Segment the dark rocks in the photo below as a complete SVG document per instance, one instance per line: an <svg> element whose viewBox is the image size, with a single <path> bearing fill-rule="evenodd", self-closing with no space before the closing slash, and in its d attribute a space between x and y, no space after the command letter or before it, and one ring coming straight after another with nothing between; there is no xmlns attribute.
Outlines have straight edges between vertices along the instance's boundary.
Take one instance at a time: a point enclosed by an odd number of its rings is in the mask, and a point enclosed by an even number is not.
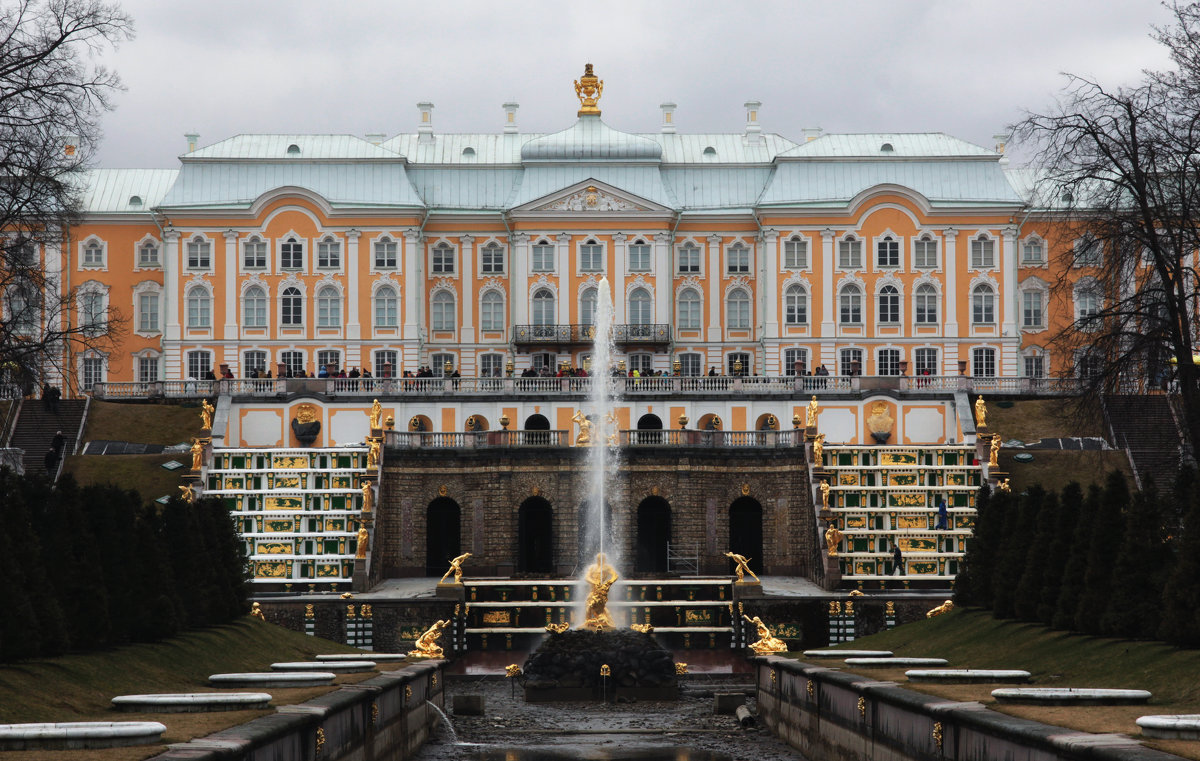
<svg viewBox="0 0 1200 761"><path fill-rule="evenodd" d="M580 689L590 691L598 696L615 699L622 693L624 697L647 696L646 690L653 690L663 697L674 697L677 692L675 666L672 654L661 647L652 635L626 630L571 630L560 634L551 634L528 659L523 668L527 680L525 685L527 696L533 691L568 690L575 696ZM604 666L608 667L608 676L601 674Z"/></svg>

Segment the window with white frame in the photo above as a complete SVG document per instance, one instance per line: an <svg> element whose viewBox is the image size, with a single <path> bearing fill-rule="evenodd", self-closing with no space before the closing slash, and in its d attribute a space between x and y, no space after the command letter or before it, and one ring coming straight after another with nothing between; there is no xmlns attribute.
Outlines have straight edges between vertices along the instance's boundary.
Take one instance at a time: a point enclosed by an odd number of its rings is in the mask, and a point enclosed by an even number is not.
<svg viewBox="0 0 1200 761"><path fill-rule="evenodd" d="M845 376L861 375L863 370L863 350L859 348L844 348L839 351L839 374Z"/></svg>
<svg viewBox="0 0 1200 761"><path fill-rule="evenodd" d="M680 374L684 376L690 376L694 377L702 375L703 369L702 354L692 352L677 355L680 365Z"/></svg>
<svg viewBox="0 0 1200 761"><path fill-rule="evenodd" d="M981 234L970 241L970 257L971 267L977 269L985 269L995 267L994 241L983 234Z"/></svg>
<svg viewBox="0 0 1200 761"><path fill-rule="evenodd" d="M748 247L739 243L732 246L726 251L726 270L727 274L748 274L750 271L750 251Z"/></svg>
<svg viewBox="0 0 1200 761"><path fill-rule="evenodd" d="M555 324L556 320L555 311L555 298L553 292L546 288L536 290L532 297L532 307L531 316L533 325L545 326Z"/></svg>
<svg viewBox="0 0 1200 761"><path fill-rule="evenodd" d="M636 288L630 293L628 307L628 323L636 325L647 325L653 323L653 310L651 296L645 288Z"/></svg>
<svg viewBox="0 0 1200 761"><path fill-rule="evenodd" d="M692 274L701 272L701 252L699 247L693 244L689 243L682 246L678 249L678 263L677 272L681 274Z"/></svg>
<svg viewBox="0 0 1200 761"><path fill-rule="evenodd" d="M843 324L857 325L862 323L862 291L856 284L848 284L843 287L839 293L839 322Z"/></svg>
<svg viewBox="0 0 1200 761"><path fill-rule="evenodd" d="M886 285L880 289L877 295L877 321L881 324L897 324L900 320L900 296L896 286Z"/></svg>
<svg viewBox="0 0 1200 761"><path fill-rule="evenodd" d="M1044 293L1039 290L1034 289L1021 291L1022 307L1022 326L1028 328L1040 328L1044 326Z"/></svg>
<svg viewBox="0 0 1200 761"><path fill-rule="evenodd" d="M321 367L326 367L330 369L328 371L331 376L336 374L340 368L341 352L338 350L321 350L317 352L317 364L318 372Z"/></svg>
<svg viewBox="0 0 1200 761"><path fill-rule="evenodd" d="M925 283L918 286L915 291L915 323L921 325L929 325L938 323L938 299L936 290L931 284Z"/></svg>
<svg viewBox="0 0 1200 761"><path fill-rule="evenodd" d="M138 382L143 383L152 383L159 379L159 356L142 356L138 358Z"/></svg>
<svg viewBox="0 0 1200 761"><path fill-rule="evenodd" d="M886 235L877 242L877 255L876 266L879 268L898 268L900 264L900 245L898 240L890 235Z"/></svg>
<svg viewBox="0 0 1200 761"><path fill-rule="evenodd" d="M455 329L456 321L456 300L453 294L445 290L441 290L434 294L431 300L431 326L434 331L451 331Z"/></svg>
<svg viewBox="0 0 1200 761"><path fill-rule="evenodd" d="M248 270L261 269L265 269L267 265L267 243L262 239L257 236L252 236L243 243L243 268Z"/></svg>
<svg viewBox="0 0 1200 761"><path fill-rule="evenodd" d="M603 246L598 243L594 240L589 240L581 245L579 253L580 261L580 270L584 272L599 272L603 270Z"/></svg>
<svg viewBox="0 0 1200 761"><path fill-rule="evenodd" d="M193 270L210 270L212 265L212 244L210 240L201 236L197 236L188 241L186 246L187 258L187 268Z"/></svg>
<svg viewBox="0 0 1200 761"><path fill-rule="evenodd" d="M554 372L557 368L557 355L553 353L544 352L531 355L531 367L540 373L544 367Z"/></svg>
<svg viewBox="0 0 1200 761"><path fill-rule="evenodd" d="M653 358L651 354L647 353L637 353L628 355L628 367L629 371L637 371L640 376L648 376L653 370Z"/></svg>
<svg viewBox="0 0 1200 761"><path fill-rule="evenodd" d="M90 390L98 384L105 382L105 358L96 356L85 356L82 360L82 382L83 390Z"/></svg>
<svg viewBox="0 0 1200 761"><path fill-rule="evenodd" d="M324 286L317 291L317 326L321 328L334 328L341 327L341 299L337 289L332 286Z"/></svg>
<svg viewBox="0 0 1200 761"><path fill-rule="evenodd" d="M305 357L303 351L290 350L281 352L280 356L280 360L283 365L288 376L295 376L305 371Z"/></svg>
<svg viewBox="0 0 1200 761"><path fill-rule="evenodd" d="M156 267L160 265L159 254L159 247L157 243L153 241L145 241L138 247L138 267Z"/></svg>
<svg viewBox="0 0 1200 761"><path fill-rule="evenodd" d="M485 275L489 274L494 275L503 274L505 270L504 248L492 241L483 247L480 254L480 261L481 273Z"/></svg>
<svg viewBox="0 0 1200 761"><path fill-rule="evenodd" d="M213 362L211 352L203 350L195 350L187 352L186 357L187 379L200 380L206 379L209 374L213 372Z"/></svg>
<svg viewBox="0 0 1200 761"><path fill-rule="evenodd" d="M935 348L924 347L915 349L914 354L914 374L920 376L927 375L931 376L940 374L938 363L938 350Z"/></svg>
<svg viewBox="0 0 1200 761"><path fill-rule="evenodd" d="M581 295L580 304L580 320L582 324L589 325L593 325L595 321L598 293L597 288L586 288Z"/></svg>
<svg viewBox="0 0 1200 761"><path fill-rule="evenodd" d="M479 356L480 376L487 378L498 378L503 376L505 355L496 353L488 353Z"/></svg>
<svg viewBox="0 0 1200 761"><path fill-rule="evenodd" d="M1074 242L1074 264L1078 267L1098 267L1103 265L1103 244L1093 235L1088 232Z"/></svg>
<svg viewBox="0 0 1200 761"><path fill-rule="evenodd" d="M838 267L842 269L856 269L862 267L862 241L852 236L847 238L840 240L838 246Z"/></svg>
<svg viewBox="0 0 1200 761"><path fill-rule="evenodd" d="M914 243L914 267L918 269L935 269L939 266L938 259L938 242L934 237L928 234L923 234Z"/></svg>
<svg viewBox="0 0 1200 761"><path fill-rule="evenodd" d="M318 242L318 260L317 264L318 268L329 269L336 269L341 267L341 242L331 236L327 236Z"/></svg>
<svg viewBox="0 0 1200 761"><path fill-rule="evenodd" d="M996 373L996 351L994 348L982 347L972 348L972 376L977 377L995 377Z"/></svg>
<svg viewBox="0 0 1200 761"><path fill-rule="evenodd" d="M194 329L206 329L211 327L211 295L206 289L200 286L193 286L187 292L186 298L187 312L187 327Z"/></svg>
<svg viewBox="0 0 1200 761"><path fill-rule="evenodd" d="M155 292L139 292L138 297L138 332L145 333L154 333L159 332L159 294Z"/></svg>
<svg viewBox="0 0 1200 761"><path fill-rule="evenodd" d="M804 269L808 267L808 240L798 235L795 235L784 241L784 268L789 270Z"/></svg>
<svg viewBox="0 0 1200 761"><path fill-rule="evenodd" d="M376 289L374 296L374 310L375 326L381 328L394 328L398 326L398 303L397 292L392 286L384 285Z"/></svg>
<svg viewBox="0 0 1200 761"><path fill-rule="evenodd" d="M243 357L244 376L249 377L253 377L257 375L265 374L267 367L267 352L260 350L253 350L244 352Z"/></svg>
<svg viewBox="0 0 1200 761"><path fill-rule="evenodd" d="M505 326L505 300L503 294L495 290L488 290L481 296L480 323L481 329L485 331L503 331Z"/></svg>
<svg viewBox="0 0 1200 761"><path fill-rule="evenodd" d="M397 268L398 264L398 246L397 242L388 236L384 236L374 242L374 268L380 270L393 270Z"/></svg>
<svg viewBox="0 0 1200 761"><path fill-rule="evenodd" d="M808 370L808 350L804 348L790 348L784 350L783 363L783 374L789 376L794 376L800 374L807 374Z"/></svg>
<svg viewBox="0 0 1200 761"><path fill-rule="evenodd" d="M733 376L746 376L750 375L753 369L751 363L751 357L749 353L743 352L734 352L727 355L727 374Z"/></svg>
<svg viewBox="0 0 1200 761"><path fill-rule="evenodd" d="M531 252L531 272L553 272L555 269L555 246L543 240L533 245Z"/></svg>
<svg viewBox="0 0 1200 761"><path fill-rule="evenodd" d="M281 295L281 325L285 327L294 327L303 325L303 300L300 290L295 287L286 287Z"/></svg>
<svg viewBox="0 0 1200 761"><path fill-rule="evenodd" d="M267 298L264 289L260 286L255 285L246 289L243 296L243 328L267 328Z"/></svg>
<svg viewBox="0 0 1200 761"><path fill-rule="evenodd" d="M891 348L878 349L876 360L876 374L882 376L896 376L900 375L900 369L901 353L899 349Z"/></svg>
<svg viewBox="0 0 1200 761"><path fill-rule="evenodd" d="M381 378L391 377L397 374L398 363L397 365L398 353L393 350L379 350L374 353L374 376Z"/></svg>
<svg viewBox="0 0 1200 761"><path fill-rule="evenodd" d="M1022 247L1022 254L1021 263L1024 265L1039 265L1044 263L1044 245L1041 239L1037 238L1030 238L1025 241Z"/></svg>
<svg viewBox="0 0 1200 761"><path fill-rule="evenodd" d="M1042 378L1046 377L1046 366L1044 354L1039 353L1028 353L1023 356L1023 376L1033 378Z"/></svg>
<svg viewBox="0 0 1200 761"><path fill-rule="evenodd" d="M798 284L793 284L786 289L784 294L785 316L785 324L789 326L798 326L807 324L807 317L808 297L804 288Z"/></svg>
<svg viewBox="0 0 1200 761"><path fill-rule="evenodd" d="M6 307L5 311L10 322L10 329L13 334L20 336L29 336L37 332L39 318L38 299L32 287L25 282L12 285L7 292Z"/></svg>
<svg viewBox="0 0 1200 761"><path fill-rule="evenodd" d="M995 292L989 284L978 284L972 291L972 323L979 325L995 324Z"/></svg>
<svg viewBox="0 0 1200 761"><path fill-rule="evenodd" d="M639 240L628 246L628 271L633 272L648 272L651 268L651 246L643 241Z"/></svg>
<svg viewBox="0 0 1200 761"><path fill-rule="evenodd" d="M437 244L433 249L432 254L432 263L431 270L434 275L448 275L456 273L456 258L454 248L445 242Z"/></svg>
<svg viewBox="0 0 1200 761"><path fill-rule="evenodd" d="M677 303L677 328L683 330L695 330L701 328L701 318L702 302L700 294L694 288L686 288L679 292Z"/></svg>
<svg viewBox="0 0 1200 761"><path fill-rule="evenodd" d="M1099 292L1094 286L1086 285L1077 289L1075 295L1077 318L1077 322L1081 330L1092 330L1100 326L1098 317L1102 306L1102 300Z"/></svg>
<svg viewBox="0 0 1200 761"><path fill-rule="evenodd" d="M304 247L302 242L294 236L290 236L281 244L280 255L280 267L284 270L299 270L303 268L304 252Z"/></svg>
<svg viewBox="0 0 1200 761"><path fill-rule="evenodd" d="M436 353L431 355L431 369L436 377L445 377L454 371L456 363L456 358L454 354L446 353ZM448 373L446 367L449 363L450 369Z"/></svg>
<svg viewBox="0 0 1200 761"><path fill-rule="evenodd" d="M751 301L749 293L743 288L735 288L728 295L726 305L726 324L729 329L743 330L751 328Z"/></svg>
<svg viewBox="0 0 1200 761"><path fill-rule="evenodd" d="M105 263L105 247L100 241L92 240L87 243L83 248L82 263L83 267L103 267Z"/></svg>

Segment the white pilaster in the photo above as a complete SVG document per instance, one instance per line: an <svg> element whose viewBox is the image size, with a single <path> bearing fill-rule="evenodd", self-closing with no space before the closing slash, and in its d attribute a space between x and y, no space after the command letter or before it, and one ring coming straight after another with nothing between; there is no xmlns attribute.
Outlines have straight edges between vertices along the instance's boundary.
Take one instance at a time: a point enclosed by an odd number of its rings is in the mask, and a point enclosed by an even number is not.
<svg viewBox="0 0 1200 761"><path fill-rule="evenodd" d="M763 331L763 338L776 339L780 338L779 314L779 273L780 267L779 244L780 240L778 231L773 229L764 229L763 234L763 241L759 248L759 272L765 271L765 285L759 288L760 298L763 308L759 313L765 315L765 323Z"/></svg>
<svg viewBox="0 0 1200 761"><path fill-rule="evenodd" d="M571 281L569 273L573 271L570 264L570 244L573 237L567 233L561 233L556 238L556 271L559 287L558 319L560 323L571 323L578 322L578 305L574 294L569 293L569 285ZM527 315L529 306L530 295L527 291L520 296Z"/></svg>
<svg viewBox="0 0 1200 761"><path fill-rule="evenodd" d="M527 304L528 284L531 267L531 259L530 236L524 233L518 233L510 236L510 243L513 248L511 286L509 295L511 322L509 326L509 336L513 335L512 327L519 324L527 324Z"/></svg>
<svg viewBox="0 0 1200 761"><path fill-rule="evenodd" d="M224 300L225 310L223 331L221 337L226 341L234 341L238 338L237 315L237 308L239 301L236 285L236 276L238 269L238 232L230 229L222 233L225 243L223 264L225 272L224 283ZM233 351L225 355L225 362L230 365L236 376L238 373L238 353L235 348Z"/></svg>
<svg viewBox="0 0 1200 761"><path fill-rule="evenodd" d="M475 274L475 260L474 237L469 235L462 235L460 239L462 255L461 279L462 323L460 331L460 342L472 342L476 340L473 322L474 295L476 291Z"/></svg>
<svg viewBox="0 0 1200 761"><path fill-rule="evenodd" d="M417 228L408 228L404 234L405 243L403 281L404 324L403 339L420 341L420 309L424 296L424 282L421 250L423 239L421 231Z"/></svg>
<svg viewBox="0 0 1200 761"><path fill-rule="evenodd" d="M627 263L627 236L622 233L615 233L612 237L614 245L614 263L611 280L611 291L614 301L614 324L627 324L627 306L625 296L625 279Z"/></svg>
<svg viewBox="0 0 1200 761"><path fill-rule="evenodd" d="M1003 308L1002 317L1002 331L1001 366L997 369L1000 375L1017 376L1017 352L1020 342L1020 332L1017 326L1018 304L1018 253L1016 240L1017 230L1013 225L1002 230L1002 249L1001 254L1002 276L1001 287Z"/></svg>
<svg viewBox="0 0 1200 761"><path fill-rule="evenodd" d="M65 303L67 295L64 289L62 274L64 267L68 266L63 253L63 242L60 229L55 229L47 237L44 247L44 261L43 265L46 275L47 305ZM62 371L66 366L65 344L60 348L58 356L48 355L43 363L42 375L48 383L59 388L66 388ZM53 335L61 330L62 312L58 309L43 307L43 319L48 334Z"/></svg>
<svg viewBox="0 0 1200 761"><path fill-rule="evenodd" d="M660 324L673 324L674 320L672 309L673 300L672 277L673 260L670 235L666 233L659 233L654 236L654 246L652 264L654 269L655 289L655 305L654 322Z"/></svg>
<svg viewBox="0 0 1200 761"><path fill-rule="evenodd" d="M707 340L713 342L722 340L723 334L721 327L720 311L721 307L721 288L720 251L723 238L719 235L714 234L707 238L708 246L708 258L706 274L709 287L708 304L708 319Z"/></svg>
<svg viewBox="0 0 1200 761"><path fill-rule="evenodd" d="M361 236L361 232L355 228L345 232L347 244L346 249L347 299L346 313L347 317L346 328L346 336L349 341L357 341L361 339L360 307L360 265L359 240ZM348 347L349 351L343 366L357 366L359 362L357 358L360 349L356 345L352 348ZM351 354L355 355L355 360L351 362Z"/></svg>
<svg viewBox="0 0 1200 761"><path fill-rule="evenodd" d="M957 318L959 305L956 296L959 292L958 277L958 265L956 245L958 230L954 228L949 228L944 231L945 249L944 253L945 267L945 281L941 305L945 340L943 362L943 375L958 375L958 344L957 340L959 333ZM969 296L964 302L969 306Z"/></svg>
<svg viewBox="0 0 1200 761"><path fill-rule="evenodd" d="M180 281L180 232L169 228L164 231L163 267L164 271L164 294L165 339L169 341L179 341L181 336L181 327L179 311L180 301L179 295Z"/></svg>

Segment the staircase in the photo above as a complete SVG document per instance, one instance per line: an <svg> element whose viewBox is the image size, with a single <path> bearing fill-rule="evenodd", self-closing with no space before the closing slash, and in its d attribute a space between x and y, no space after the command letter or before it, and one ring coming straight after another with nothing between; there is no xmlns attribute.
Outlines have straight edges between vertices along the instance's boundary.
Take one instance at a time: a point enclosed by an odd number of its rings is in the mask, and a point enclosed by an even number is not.
<svg viewBox="0 0 1200 761"><path fill-rule="evenodd" d="M86 414L87 399L69 400L59 400L56 413L49 411L40 400L31 400L24 401L14 426L9 445L24 450L23 464L26 474L45 474L44 459L57 431L61 430L66 441L64 448L63 457L73 454Z"/></svg>
<svg viewBox="0 0 1200 761"><path fill-rule="evenodd" d="M1114 446L1129 450L1140 485L1149 473L1159 489L1167 488L1174 483L1180 464L1180 439L1177 425L1166 394L1147 395L1113 395L1104 397L1107 420L1115 438Z"/></svg>

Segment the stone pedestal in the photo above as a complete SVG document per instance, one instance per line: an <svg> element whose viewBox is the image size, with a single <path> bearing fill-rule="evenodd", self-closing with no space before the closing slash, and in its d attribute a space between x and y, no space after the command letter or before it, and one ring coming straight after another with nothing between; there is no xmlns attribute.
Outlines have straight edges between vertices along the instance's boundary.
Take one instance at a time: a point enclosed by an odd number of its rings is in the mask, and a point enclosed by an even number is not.
<svg viewBox="0 0 1200 761"><path fill-rule="evenodd" d="M369 591L368 577L365 560L361 563L356 561L352 578L352 592L359 593Z"/></svg>
<svg viewBox="0 0 1200 761"><path fill-rule="evenodd" d="M818 434L818 431L816 426L805 427L805 441L811 442L815 440Z"/></svg>
<svg viewBox="0 0 1200 761"><path fill-rule="evenodd" d="M840 588L841 578L840 564L838 556L829 556L826 551L822 551L822 555L824 566L824 581L822 585L825 590L836 590Z"/></svg>
<svg viewBox="0 0 1200 761"><path fill-rule="evenodd" d="M735 600L748 597L763 597L762 583L749 579L741 581L735 581L733 587L733 595Z"/></svg>
<svg viewBox="0 0 1200 761"><path fill-rule="evenodd" d="M465 598L465 588L463 584L457 583L440 582L436 585L435 596L439 599L452 599L461 603Z"/></svg>

